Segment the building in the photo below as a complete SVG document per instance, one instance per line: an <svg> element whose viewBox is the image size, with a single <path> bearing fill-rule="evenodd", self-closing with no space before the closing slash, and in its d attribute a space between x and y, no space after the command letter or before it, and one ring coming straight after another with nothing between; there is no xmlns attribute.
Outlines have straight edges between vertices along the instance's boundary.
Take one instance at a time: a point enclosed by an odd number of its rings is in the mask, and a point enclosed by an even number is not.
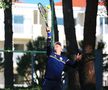
<svg viewBox="0 0 108 90"><path fill-rule="evenodd" d="M80 3L79 0L73 0L73 9L75 22L75 26L77 39L79 41L83 40L83 30L84 22L85 10L86 2L85 4L86 0L80 0ZM66 41L65 40L64 27L63 15L62 6L62 2L61 1L56 3L55 4L55 8L57 20L58 27L59 33L59 39L63 46L64 45L65 47ZM49 15L48 19L50 20L48 20L50 24L51 22L51 13L49 10Z"/></svg>
<svg viewBox="0 0 108 90"><path fill-rule="evenodd" d="M12 5L12 16L13 32L13 50L25 50L27 49L26 45L30 40L34 40L39 36L46 36L45 29L46 31L45 26L45 24L42 18L41 17L40 12L39 12L37 4L30 4L18 2L13 2ZM4 50L4 10L2 9L0 9L0 50ZM13 60L14 70L17 66L16 64L16 60L17 56L24 54L22 53L13 53ZM2 73L0 73L0 81L3 81L1 82L0 83L0 87L4 87L3 85L4 81L3 78L4 80L4 74ZM3 57L3 52L0 52L2 57ZM16 71L15 69L14 72L15 74L16 72ZM17 0L13 0L15 1Z"/></svg>
<svg viewBox="0 0 108 90"><path fill-rule="evenodd" d="M33 4L17 3L13 3L12 8L12 13L13 17L12 15L13 21L13 43L15 47L14 46L15 51L19 46L19 49L24 50L26 49L26 43L30 40L35 39L39 36L42 36L42 24L43 22L40 17L40 13L39 13L37 5ZM4 33L4 22L3 24L4 20L4 14L3 9L0 9L0 25L1 23L0 30L0 34L1 32L0 39L0 48L3 49Z"/></svg>
<svg viewBox="0 0 108 90"><path fill-rule="evenodd" d="M82 40L83 40L83 32L84 26L85 12L86 4L86 0L79 0L81 1L77 0L73 0L73 11L75 22L76 35L77 39L78 42ZM108 40L106 40L108 35L107 31L108 25L108 21L107 23L108 19L107 21L106 9L103 2L99 2L98 5L98 10L97 21L96 32L97 42L102 40L102 41L106 43L107 46L108 44L108 42L105 42ZM59 32L59 38L62 44L66 43L65 42L64 30L63 19L62 3L61 0L59 3L58 1L55 5L56 14L58 26ZM105 49L105 53L106 51L108 54L108 45ZM51 17L50 17L51 15L49 14L49 23L51 23L50 20L51 22ZM64 36L61 36L62 35Z"/></svg>

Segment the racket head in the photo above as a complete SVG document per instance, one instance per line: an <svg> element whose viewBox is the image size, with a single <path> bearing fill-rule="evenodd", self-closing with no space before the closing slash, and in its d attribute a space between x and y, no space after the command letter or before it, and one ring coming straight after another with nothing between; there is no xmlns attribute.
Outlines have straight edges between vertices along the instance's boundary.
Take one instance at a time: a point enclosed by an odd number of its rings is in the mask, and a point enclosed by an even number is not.
<svg viewBox="0 0 108 90"><path fill-rule="evenodd" d="M38 3L38 8L41 15L45 22L46 26L48 26L47 19L47 12L43 5L40 3Z"/></svg>

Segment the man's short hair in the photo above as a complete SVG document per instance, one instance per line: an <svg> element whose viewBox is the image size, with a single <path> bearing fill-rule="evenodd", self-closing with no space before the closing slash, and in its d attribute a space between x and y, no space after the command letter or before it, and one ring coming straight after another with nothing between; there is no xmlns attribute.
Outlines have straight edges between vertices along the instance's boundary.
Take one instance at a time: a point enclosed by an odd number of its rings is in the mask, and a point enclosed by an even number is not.
<svg viewBox="0 0 108 90"><path fill-rule="evenodd" d="M54 46L55 45L60 45L61 47L61 44L59 41L55 42Z"/></svg>

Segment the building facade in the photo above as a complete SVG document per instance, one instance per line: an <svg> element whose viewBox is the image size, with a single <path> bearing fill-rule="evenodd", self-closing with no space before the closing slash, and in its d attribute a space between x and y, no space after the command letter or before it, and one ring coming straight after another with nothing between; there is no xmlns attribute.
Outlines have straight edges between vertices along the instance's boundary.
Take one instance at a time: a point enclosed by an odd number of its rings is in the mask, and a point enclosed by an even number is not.
<svg viewBox="0 0 108 90"><path fill-rule="evenodd" d="M12 5L12 17L13 33L13 50L26 50L27 48L27 44L30 40L34 40L37 39L38 36L43 36L45 37L46 35L45 30L46 30L44 22L42 18L38 9L38 8L37 4L30 4L18 2L13 2ZM5 32L4 27L4 10L2 9L0 9L0 50L4 50L4 40L5 40L4 36ZM17 57L22 55L24 53L13 53L13 64L15 71L14 69L14 73L16 73L16 66L17 68L16 59ZM3 88L4 86L4 78L3 69L0 73L0 88ZM4 57L3 52L0 52L1 57Z"/></svg>
<svg viewBox="0 0 108 90"><path fill-rule="evenodd" d="M26 45L29 40L34 40L39 36L46 36L45 33L45 27L43 19L42 19L40 14L38 8L37 4L29 4L17 2L16 2L12 4L12 18L13 24L12 22L13 26L13 42L14 48L12 49L16 50L19 46L19 49L24 50L26 49ZM0 34L1 32L0 39L0 49L4 49L4 10L2 9L0 9Z"/></svg>
<svg viewBox="0 0 108 90"><path fill-rule="evenodd" d="M13 50L26 50L26 44L31 40L35 40L38 36L42 36L46 37L45 26L44 20L42 18L39 12L37 4L27 4L19 2L15 2L12 4L12 8L13 30ZM80 3L79 0L73 0L73 8L75 23L76 34L77 40L78 42L82 40L83 40L83 34L84 24L85 14L86 0L80 0ZM108 53L108 44L107 40L108 36L108 18L105 14L106 10L105 12L103 11L105 8L103 5L99 4L98 9L97 23L97 27L96 33L97 41L103 40L106 44L106 47L104 51L104 52ZM55 4L55 8L57 20L58 27L59 33L59 39L62 44L63 45L67 44L66 43L65 39L63 15L62 6L62 2L59 2ZM4 47L4 10L2 9L0 9L0 50L2 49L3 51ZM50 27L51 25L51 12L49 8L48 13L48 23ZM104 85L108 85L108 76L105 71L105 73L104 82L103 83ZM14 63L14 67L16 67L16 59L19 54L19 53L14 53L14 58L13 56ZM3 78L3 74L1 72L0 77L0 81L2 77ZM2 88L2 84L5 82L0 82L0 88L1 86ZM21 56L22 54L22 53L20 54ZM17 0L13 0L15 1ZM102 14L101 12L102 10ZM3 81L5 80L1 80Z"/></svg>

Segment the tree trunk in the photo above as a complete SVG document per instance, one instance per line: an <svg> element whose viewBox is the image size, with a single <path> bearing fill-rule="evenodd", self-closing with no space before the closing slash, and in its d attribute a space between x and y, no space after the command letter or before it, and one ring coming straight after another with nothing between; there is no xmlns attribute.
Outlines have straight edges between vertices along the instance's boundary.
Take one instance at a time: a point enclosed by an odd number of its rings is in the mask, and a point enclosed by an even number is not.
<svg viewBox="0 0 108 90"><path fill-rule="evenodd" d="M76 39L75 26L73 15L73 11L72 6L73 8L72 4L72 0L64 0L62 1L63 5L63 9L64 21L64 27L66 38L67 52L68 50L69 55L76 54L74 53L78 52L78 47Z"/></svg>
<svg viewBox="0 0 108 90"><path fill-rule="evenodd" d="M63 9L64 23L64 27L66 39L67 53L69 57L70 58L72 58L70 57L78 52L78 47L76 38L75 29L75 25L73 15L72 0L64 0L62 1L63 5ZM74 69L70 69L69 67L68 76L68 80L69 82L68 83L69 87L68 85L68 90L78 90L79 85L78 82L77 78L79 78L75 76L78 76L78 72Z"/></svg>
<svg viewBox="0 0 108 90"><path fill-rule="evenodd" d="M97 12L98 0L88 0L86 1L87 3L86 10L85 14L86 12L85 18L84 31L84 44L86 47L86 44L91 44L94 50L95 46L95 42L96 36L95 37L96 31L96 20ZM92 9L91 7L92 5Z"/></svg>
<svg viewBox="0 0 108 90"><path fill-rule="evenodd" d="M5 38L4 49L7 50L12 50L12 34L13 36L12 27L12 10L11 5L12 7L12 1L10 0L6 0L4 1L8 7L7 6L4 10L5 19L4 17L5 29ZM5 83L5 88L13 88L13 62L12 57L13 59L13 53L11 52L4 52L4 59L5 57L4 65L4 69Z"/></svg>
<svg viewBox="0 0 108 90"><path fill-rule="evenodd" d="M83 46L84 56L84 67L85 77L84 86L84 90L93 90L97 89L95 87L96 82L95 79L95 74L94 61L94 57L93 53L95 48L95 44L96 36L95 37L96 33L96 20L97 12L98 0L86 0L87 5L86 8L85 20L84 27L84 42Z"/></svg>
<svg viewBox="0 0 108 90"><path fill-rule="evenodd" d="M50 0L50 3L52 15L52 27L53 29L51 30L54 30L54 36L53 34L54 38L54 41L59 41L59 33L57 25L57 20L55 12L55 8L54 1L52 0Z"/></svg>

